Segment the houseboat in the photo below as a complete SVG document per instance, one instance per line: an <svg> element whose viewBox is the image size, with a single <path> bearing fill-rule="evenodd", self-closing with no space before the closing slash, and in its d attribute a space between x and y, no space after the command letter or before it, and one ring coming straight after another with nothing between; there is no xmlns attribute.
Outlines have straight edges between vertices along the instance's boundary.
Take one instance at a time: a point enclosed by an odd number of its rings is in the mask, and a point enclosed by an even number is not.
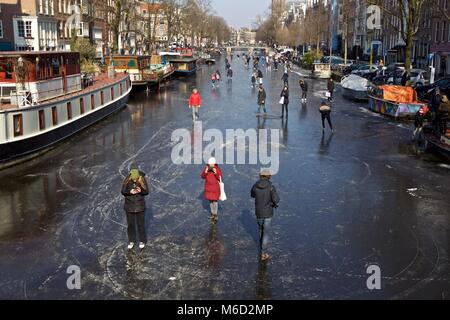
<svg viewBox="0 0 450 320"><path fill-rule="evenodd" d="M412 87L408 87L392 85L384 85L380 86L374 86L370 87L368 92L369 104L369 110L400 120L413 120L416 114L425 103L419 102L417 99L417 95L415 91Z"/></svg>
<svg viewBox="0 0 450 320"><path fill-rule="evenodd" d="M174 74L175 70L173 66L166 57L162 57L158 55L153 55L151 58L151 62L149 68L144 71L145 75L149 85L155 85L165 81L169 78Z"/></svg>
<svg viewBox="0 0 450 320"><path fill-rule="evenodd" d="M123 73L129 73L133 89L143 88L144 90L147 86L149 81L152 81L152 78L148 70L150 67L150 56L145 55L141 56L133 55L113 55L110 57L105 57L105 64L114 66L116 72Z"/></svg>
<svg viewBox="0 0 450 320"><path fill-rule="evenodd" d="M93 78L91 82L83 82L80 70L80 56L78 52L0 52L0 60L2 64L9 63L13 66L7 75L0 78L0 87L7 83L14 84L15 89L11 92L9 102L0 104L0 169L22 162L38 155L63 140L99 121L126 106L131 88L131 82L128 74L117 74L110 68L107 74L102 74Z"/></svg>
<svg viewBox="0 0 450 320"><path fill-rule="evenodd" d="M197 70L197 62L198 58L194 57L192 49L184 48L178 48L173 52L160 52L160 56L164 57L174 66L175 70L175 74L181 76L189 76L195 74Z"/></svg>

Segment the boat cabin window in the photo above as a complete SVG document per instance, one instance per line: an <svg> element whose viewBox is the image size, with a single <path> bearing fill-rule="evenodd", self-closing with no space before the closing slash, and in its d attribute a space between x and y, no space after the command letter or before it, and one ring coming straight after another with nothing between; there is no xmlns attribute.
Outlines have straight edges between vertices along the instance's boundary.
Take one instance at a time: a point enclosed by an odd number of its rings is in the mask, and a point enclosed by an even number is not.
<svg viewBox="0 0 450 320"><path fill-rule="evenodd" d="M72 107L71 102L67 102L67 119L70 120L72 119Z"/></svg>
<svg viewBox="0 0 450 320"><path fill-rule="evenodd" d="M56 107L52 107L52 121L54 126L56 126L58 123L58 118L57 107L55 106Z"/></svg>
<svg viewBox="0 0 450 320"><path fill-rule="evenodd" d="M114 87L112 87L110 91L111 91L111 101L114 100Z"/></svg>
<svg viewBox="0 0 450 320"><path fill-rule="evenodd" d="M84 114L85 110L84 105L84 98L80 98L79 105L80 103L80 113L81 115Z"/></svg>
<svg viewBox="0 0 450 320"><path fill-rule="evenodd" d="M45 111L43 110L39 110L38 114L39 122L39 130L45 130Z"/></svg>
<svg viewBox="0 0 450 320"><path fill-rule="evenodd" d="M120 94L122 97L123 93L123 86L121 82L120 84Z"/></svg>
<svg viewBox="0 0 450 320"><path fill-rule="evenodd" d="M13 116L14 133L14 137L20 136L23 135L23 118L22 114L18 114Z"/></svg>
<svg viewBox="0 0 450 320"><path fill-rule="evenodd" d="M91 110L94 110L95 108L95 98L94 94L91 94Z"/></svg>
<svg viewBox="0 0 450 320"><path fill-rule="evenodd" d="M104 93L102 90L100 93L101 106L105 105L104 104Z"/></svg>
<svg viewBox="0 0 450 320"><path fill-rule="evenodd" d="M53 59L52 57L52 75L55 77L60 75L60 62L58 58L54 57Z"/></svg>

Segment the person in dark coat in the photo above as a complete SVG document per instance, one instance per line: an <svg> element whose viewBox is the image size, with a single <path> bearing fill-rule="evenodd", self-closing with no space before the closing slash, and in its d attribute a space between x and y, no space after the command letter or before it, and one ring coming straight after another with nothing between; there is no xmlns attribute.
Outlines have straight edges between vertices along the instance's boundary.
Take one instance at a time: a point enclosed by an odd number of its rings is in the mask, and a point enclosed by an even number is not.
<svg viewBox="0 0 450 320"><path fill-rule="evenodd" d="M259 85L258 98L258 113L261 113L261 108L263 108L265 116L267 113L265 105L266 98L266 94L265 90L262 85L260 87Z"/></svg>
<svg viewBox="0 0 450 320"><path fill-rule="evenodd" d="M282 114L281 118L284 118L285 110L286 112L286 117L288 117L288 113L289 95L289 90L288 86L284 86L284 87L280 95L281 98L283 98L282 109Z"/></svg>
<svg viewBox="0 0 450 320"><path fill-rule="evenodd" d="M322 123L322 131L324 134L325 128L325 120L327 120L330 127L332 133L334 132L333 129L333 127L331 121L331 108L329 104L328 104L324 101L323 100L319 108L319 112L321 113Z"/></svg>
<svg viewBox="0 0 450 320"><path fill-rule="evenodd" d="M233 72L231 68L227 71L228 82L231 82L233 77Z"/></svg>
<svg viewBox="0 0 450 320"><path fill-rule="evenodd" d="M302 102L306 102L307 101L307 97L308 85L306 81L302 80L301 81L300 79L299 84L302 90Z"/></svg>
<svg viewBox="0 0 450 320"><path fill-rule="evenodd" d="M288 72L284 72L282 78L282 79L284 82L284 86L288 86L289 84L289 76Z"/></svg>
<svg viewBox="0 0 450 320"><path fill-rule="evenodd" d="M274 214L274 208L277 208L280 201L279 196L275 188L270 181L271 177L271 173L267 170L263 170L260 175L260 180L254 184L251 190L251 197L255 199L255 213L259 229L259 233L260 237L259 242L260 256L263 261L268 259L269 257L267 252L269 239L268 234L269 227Z"/></svg>
<svg viewBox="0 0 450 320"><path fill-rule="evenodd" d="M335 86L334 82L332 78L330 78L327 83L327 89L329 93L328 101L330 101L331 102L333 98L333 94L335 87Z"/></svg>
<svg viewBox="0 0 450 320"><path fill-rule="evenodd" d="M136 239L136 226L138 230L139 240L139 248L143 249L147 242L145 226L145 198L149 193L148 186L145 177L145 173L133 168L123 182L121 192L125 199L124 210L126 211L127 221L127 230L129 242L128 249L133 249Z"/></svg>
<svg viewBox="0 0 450 320"><path fill-rule="evenodd" d="M217 164L215 158L210 158L207 165L201 174L201 179L205 180L204 191L204 198L210 202L211 216L212 221L218 221L218 202L220 198L220 189L219 182L221 181L222 175L221 170Z"/></svg>

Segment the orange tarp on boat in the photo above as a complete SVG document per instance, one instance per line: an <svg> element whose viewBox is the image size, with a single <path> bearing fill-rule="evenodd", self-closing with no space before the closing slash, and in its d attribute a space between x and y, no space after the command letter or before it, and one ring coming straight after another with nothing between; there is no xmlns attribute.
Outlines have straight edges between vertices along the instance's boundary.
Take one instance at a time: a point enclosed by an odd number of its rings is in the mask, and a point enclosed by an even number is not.
<svg viewBox="0 0 450 320"><path fill-rule="evenodd" d="M417 102L417 95L415 91L412 87L399 86L393 85L383 85L379 88L383 90L383 99L390 101L402 103L412 103Z"/></svg>

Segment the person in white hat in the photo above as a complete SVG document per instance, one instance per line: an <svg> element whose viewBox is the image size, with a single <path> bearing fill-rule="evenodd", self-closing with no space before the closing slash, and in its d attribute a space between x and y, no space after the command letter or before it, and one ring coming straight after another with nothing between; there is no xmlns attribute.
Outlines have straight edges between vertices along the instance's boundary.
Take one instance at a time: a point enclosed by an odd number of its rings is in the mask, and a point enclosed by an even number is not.
<svg viewBox="0 0 450 320"><path fill-rule="evenodd" d="M221 179L222 175L221 169L219 167L216 162L216 159L213 157L208 160L207 165L201 174L201 178L205 180L204 191L204 196L206 200L210 201L211 214L211 218L215 223L218 219L218 202L220 198L220 188L219 183Z"/></svg>

